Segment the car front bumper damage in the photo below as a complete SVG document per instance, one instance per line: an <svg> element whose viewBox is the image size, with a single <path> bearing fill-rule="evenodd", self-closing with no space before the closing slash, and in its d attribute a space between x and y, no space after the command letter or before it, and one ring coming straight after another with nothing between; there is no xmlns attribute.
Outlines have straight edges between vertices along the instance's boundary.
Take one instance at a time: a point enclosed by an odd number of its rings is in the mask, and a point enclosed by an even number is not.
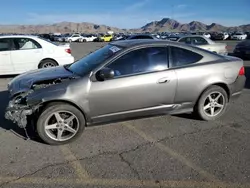
<svg viewBox="0 0 250 188"><path fill-rule="evenodd" d="M10 120L14 123L15 123L21 128L25 128L27 126L28 122L27 118L28 116L33 114L37 109L38 108L37 106L31 107L27 105L23 104L17 104L13 101L15 100L11 100L8 105L5 112L5 119Z"/></svg>

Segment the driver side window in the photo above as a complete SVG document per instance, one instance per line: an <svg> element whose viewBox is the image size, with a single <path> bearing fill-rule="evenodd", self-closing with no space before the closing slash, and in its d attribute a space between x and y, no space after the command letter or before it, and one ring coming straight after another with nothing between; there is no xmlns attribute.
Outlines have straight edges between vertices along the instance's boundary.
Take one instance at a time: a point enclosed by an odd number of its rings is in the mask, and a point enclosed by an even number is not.
<svg viewBox="0 0 250 188"><path fill-rule="evenodd" d="M120 77L130 75L139 74L158 71L164 70L168 68L168 59L167 48L165 47L148 47L150 48L146 48L135 50L124 55L107 66L107 67L115 71L115 76L113 77Z"/></svg>

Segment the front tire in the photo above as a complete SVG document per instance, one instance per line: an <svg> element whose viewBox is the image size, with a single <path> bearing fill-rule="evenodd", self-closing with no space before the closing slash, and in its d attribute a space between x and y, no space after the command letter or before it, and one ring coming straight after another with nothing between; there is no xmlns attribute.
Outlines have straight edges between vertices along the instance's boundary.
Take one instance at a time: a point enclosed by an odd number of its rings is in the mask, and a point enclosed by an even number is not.
<svg viewBox="0 0 250 188"><path fill-rule="evenodd" d="M211 86L204 91L198 101L194 109L194 113L201 119L206 121L215 120L222 116L226 110L228 103L228 96L226 92L223 88L213 85L215 86Z"/></svg>
<svg viewBox="0 0 250 188"><path fill-rule="evenodd" d="M69 143L79 138L84 130L85 126L85 120L84 116L80 110L79 110L75 107L71 105L63 103L52 103L44 109L44 110L40 115L37 122L37 131L40 138L46 143L52 145L60 145Z"/></svg>

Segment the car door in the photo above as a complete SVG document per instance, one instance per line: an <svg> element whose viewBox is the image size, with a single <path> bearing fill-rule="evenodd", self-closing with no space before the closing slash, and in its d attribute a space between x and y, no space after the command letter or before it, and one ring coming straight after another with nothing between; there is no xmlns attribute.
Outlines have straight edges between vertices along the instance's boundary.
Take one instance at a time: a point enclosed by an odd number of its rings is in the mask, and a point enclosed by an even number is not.
<svg viewBox="0 0 250 188"><path fill-rule="evenodd" d="M0 75L6 74L11 73L9 74L13 73L14 69L13 70L13 65L11 61L11 39L7 38L1 38L0 41Z"/></svg>
<svg viewBox="0 0 250 188"><path fill-rule="evenodd" d="M195 66L193 65L201 60L202 60L203 56L195 52L188 49L182 48L183 47L170 46L171 58L170 64L170 68L174 69L176 73L176 75L178 79L178 85L176 91L175 99L174 103L179 104L191 104L197 98L200 93L199 91L202 86L201 82L202 82L204 75L204 79L209 74L211 73L206 73L205 69L204 71L204 66Z"/></svg>
<svg viewBox="0 0 250 188"><path fill-rule="evenodd" d="M146 48L138 49L129 52L108 64L109 65L104 66L115 71L115 78L101 82L96 81L91 83L89 95L89 104L91 117L95 120L108 117L116 117L121 115L128 116L161 111L167 111L173 107L173 103L177 81L175 73L173 70L168 70L168 55L166 47L150 47Z"/></svg>
<svg viewBox="0 0 250 188"><path fill-rule="evenodd" d="M11 51L11 58L14 68L15 72L21 73L27 71L35 69L39 68L38 67L38 65L41 60L43 53L42 47L38 42L33 39L23 37L25 38L13 38L13 40L15 47L16 48Z"/></svg>

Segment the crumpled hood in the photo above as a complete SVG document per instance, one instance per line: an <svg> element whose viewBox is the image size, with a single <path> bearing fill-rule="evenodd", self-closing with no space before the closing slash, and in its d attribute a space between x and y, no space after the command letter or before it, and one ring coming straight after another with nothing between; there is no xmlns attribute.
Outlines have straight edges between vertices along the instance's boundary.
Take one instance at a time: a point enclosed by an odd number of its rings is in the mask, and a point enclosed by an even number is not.
<svg viewBox="0 0 250 188"><path fill-rule="evenodd" d="M42 81L46 81L55 79L60 78L67 78L72 77L75 75L74 74L65 69L63 66L57 66L59 67L47 68L30 71L27 72L15 77L15 78L10 81L8 85L8 89L11 95L12 96L18 93L24 92L30 90L33 85L34 84Z"/></svg>

